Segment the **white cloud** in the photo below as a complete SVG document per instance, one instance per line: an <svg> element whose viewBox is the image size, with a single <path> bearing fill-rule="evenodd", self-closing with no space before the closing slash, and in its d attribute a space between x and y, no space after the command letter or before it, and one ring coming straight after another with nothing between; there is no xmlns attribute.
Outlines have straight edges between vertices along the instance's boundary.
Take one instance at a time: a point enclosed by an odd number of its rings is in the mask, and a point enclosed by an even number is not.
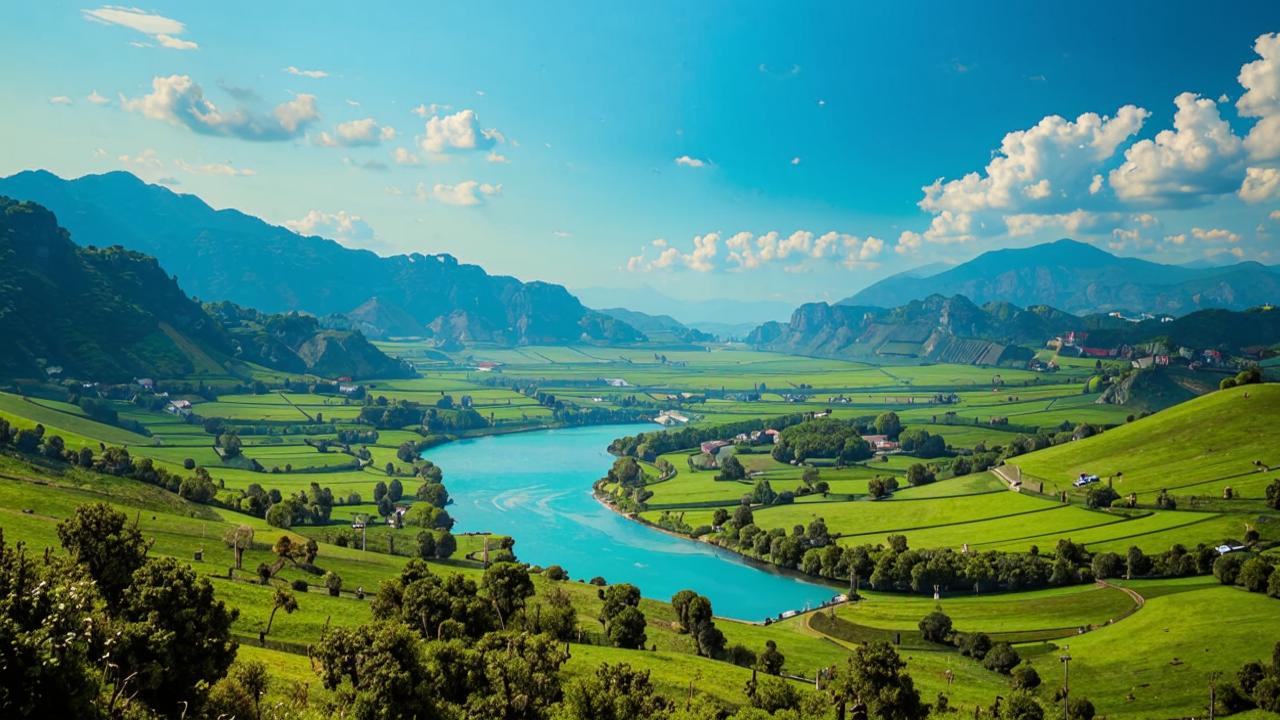
<svg viewBox="0 0 1280 720"><path fill-rule="evenodd" d="M341 146L346 147L376 146L385 141L393 140L397 134L394 128L377 124L375 119L371 117L339 123L336 127L333 134L322 132L315 136L313 142L318 145L329 147Z"/></svg>
<svg viewBox="0 0 1280 720"><path fill-rule="evenodd" d="M924 241L920 234L912 231L903 231L900 235L895 247L895 253L902 255L916 255L920 250Z"/></svg>
<svg viewBox="0 0 1280 720"><path fill-rule="evenodd" d="M432 103L430 104L421 104L411 110L412 113L423 119L449 111L453 109L452 105Z"/></svg>
<svg viewBox="0 0 1280 720"><path fill-rule="evenodd" d="M238 168L226 163L209 163L193 165L179 159L174 162L175 166L189 173L196 174L215 175L233 177L256 176L256 171L246 168Z"/></svg>
<svg viewBox="0 0 1280 720"><path fill-rule="evenodd" d="M701 168L706 165L706 161L687 155L682 155L674 159L675 164L686 167L695 168Z"/></svg>
<svg viewBox="0 0 1280 720"><path fill-rule="evenodd" d="M560 238L568 238L572 237L572 233L567 231L561 230L556 230L552 232L553 236Z"/></svg>
<svg viewBox="0 0 1280 720"><path fill-rule="evenodd" d="M74 104L70 97L63 95L50 97L48 100L49 104L60 106L68 106Z"/></svg>
<svg viewBox="0 0 1280 720"><path fill-rule="evenodd" d="M692 252L681 257L688 268L697 272L709 272L714 268L713 261L717 253L717 244L720 237L718 233L708 233L701 236L694 236L694 248Z"/></svg>
<svg viewBox="0 0 1280 720"><path fill-rule="evenodd" d="M1269 160L1280 157L1280 34L1271 33L1258 36L1253 47L1260 58L1242 66L1237 79L1245 91L1235 103L1240 117L1259 118L1257 122L1245 137L1244 144L1251 158L1255 160Z"/></svg>
<svg viewBox="0 0 1280 720"><path fill-rule="evenodd" d="M355 243L366 244L375 238L375 233L371 225L360 216L341 210L335 213L329 213L316 210L312 210L302 218L285 222L285 227L301 235L316 235L335 240L345 245Z"/></svg>
<svg viewBox="0 0 1280 720"><path fill-rule="evenodd" d="M1199 204L1215 196L1234 191L1239 187L1244 153L1243 144L1220 115L1215 101L1186 91L1175 98L1174 130L1164 129L1152 139L1139 140L1124 152L1125 161L1109 174L1110 183L1118 198L1162 206L1183 206Z"/></svg>
<svg viewBox="0 0 1280 720"><path fill-rule="evenodd" d="M941 179L923 188L925 195L918 205L923 209L937 215L947 210L957 214L991 210L1019 211L1050 200L1052 190L1053 199L1062 202L1085 196L1096 181L1094 177L1097 165L1112 157L1123 142L1140 130L1149 114L1147 110L1131 105L1120 107L1114 118L1086 112L1072 122L1055 115L1046 117L1030 129L1008 133L1003 140L1000 149L982 172L972 172L959 179L945 182Z"/></svg>
<svg viewBox="0 0 1280 720"><path fill-rule="evenodd" d="M1255 203L1273 199L1280 193L1280 170L1273 168L1263 168L1249 167L1246 171L1246 176L1238 192L1239 197L1246 202Z"/></svg>
<svg viewBox="0 0 1280 720"><path fill-rule="evenodd" d="M110 99L98 93L95 88L86 98L86 100L93 105L105 105L110 103Z"/></svg>
<svg viewBox="0 0 1280 720"><path fill-rule="evenodd" d="M502 186L471 180L467 180L453 185L438 183L431 187L431 197L445 204L460 206L473 206L482 204L487 198L501 195Z"/></svg>
<svg viewBox="0 0 1280 720"><path fill-rule="evenodd" d="M301 69L293 65L284 68L284 72L296 76L305 77L313 79L322 79L328 77L329 74L325 71L316 69Z"/></svg>
<svg viewBox="0 0 1280 720"><path fill-rule="evenodd" d="M163 167L163 162L159 157L157 152L153 149L147 148L137 154L132 156L125 154L119 156L118 160L126 166L136 171L147 171L158 170Z"/></svg>
<svg viewBox="0 0 1280 720"><path fill-rule="evenodd" d="M398 147L393 150L392 157L394 162L399 165L408 166L413 166L421 163L420 158L411 151L404 147Z"/></svg>
<svg viewBox="0 0 1280 720"><path fill-rule="evenodd" d="M272 141L292 139L302 134L307 126L319 118L314 95L300 94L291 100L280 104L269 115L256 113L239 108L226 112L204 97L203 89L187 75L153 78L151 94L138 98L121 97L121 106L127 111L140 113L145 117L184 127L201 134L238 138L253 141Z"/></svg>
<svg viewBox="0 0 1280 720"><path fill-rule="evenodd" d="M805 230L798 230L785 236L774 230L758 236L745 230L726 237L717 231L694 237L691 251L682 255L677 248L669 246L665 239L654 240L651 244L658 256L650 261L644 251L628 260L627 267L632 270L644 271L673 266L678 259L680 266L698 272L709 272L717 268L720 240L724 240L726 267L732 271L754 270L769 264L781 264L787 272L800 272L812 269L818 261L836 262L848 269L876 267L875 259L883 252L884 242L874 237L863 238L832 231L820 234Z"/></svg>
<svg viewBox="0 0 1280 720"><path fill-rule="evenodd" d="M482 129L479 123L478 116L474 110L467 109L451 115L440 116L435 114L426 122L424 135L420 141L420 147L428 153L439 154L455 151L466 151L489 150L505 139L501 133L495 129Z"/></svg>
<svg viewBox="0 0 1280 720"><path fill-rule="evenodd" d="M505 164L509 163L509 159L504 155L501 154L496 151L490 151L485 160L490 163L501 164Z"/></svg>
<svg viewBox="0 0 1280 720"><path fill-rule="evenodd" d="M793 157L790 161L790 164L794 166L801 164L801 159L799 156L795 156L797 157Z"/></svg>
<svg viewBox="0 0 1280 720"><path fill-rule="evenodd" d="M105 24L124 27L149 36L160 46L177 50L198 50L198 43L177 37L185 32L185 24L173 19L136 8L106 5L94 10L82 10L84 17L88 20ZM133 41L134 46L145 46L145 44Z"/></svg>
<svg viewBox="0 0 1280 720"><path fill-rule="evenodd" d="M1225 229L1217 228L1203 229L1205 228L1194 227L1191 231L1191 236L1196 239L1205 242L1219 242L1236 243L1240 241L1241 237L1239 234Z"/></svg>

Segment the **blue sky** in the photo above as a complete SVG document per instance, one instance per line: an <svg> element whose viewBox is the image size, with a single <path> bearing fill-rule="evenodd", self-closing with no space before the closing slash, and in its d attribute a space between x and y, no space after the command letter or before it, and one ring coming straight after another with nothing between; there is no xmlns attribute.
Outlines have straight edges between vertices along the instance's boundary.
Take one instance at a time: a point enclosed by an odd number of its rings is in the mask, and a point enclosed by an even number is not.
<svg viewBox="0 0 1280 720"><path fill-rule="evenodd" d="M496 272L584 287L649 287L684 298L838 299L887 274L926 263L962 261L984 250L1071 236L1114 251L1169 262L1258 260L1274 265L1280 221L1280 53L1280 5L1252 3L1211 10L1194 3L1086 3L1034 8L1003 2L975 11L946 3L894 3L892 7L855 7L848 3L443 4L157 3L138 8L50 2L9 8L0 29L1 105L0 173L43 166L67 177L119 168L278 223L381 252L447 252Z"/></svg>

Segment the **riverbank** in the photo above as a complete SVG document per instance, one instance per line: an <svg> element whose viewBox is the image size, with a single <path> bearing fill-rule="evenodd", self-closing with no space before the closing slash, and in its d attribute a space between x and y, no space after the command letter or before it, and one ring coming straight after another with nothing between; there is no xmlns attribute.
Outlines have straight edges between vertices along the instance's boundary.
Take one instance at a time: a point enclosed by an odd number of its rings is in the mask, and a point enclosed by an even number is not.
<svg viewBox="0 0 1280 720"><path fill-rule="evenodd" d="M816 578L794 569L784 567L755 558L711 542L702 538L697 538L674 531L655 524L636 514L624 512L597 492L593 487L592 496L598 503L619 517L643 527L682 541L696 543L728 559L766 573L833 590L833 598L844 593L845 588L826 578ZM789 608L783 612L791 611L800 614L830 607L839 603L826 603L815 607L801 608ZM765 624L760 621L754 621L725 617L727 619L753 624ZM777 619L782 619L780 612Z"/></svg>
<svg viewBox="0 0 1280 720"><path fill-rule="evenodd" d="M575 578L605 577L610 583L628 582L640 588L644 596L664 600L684 589L692 589L711 599L718 616L755 621L776 617L783 611L815 607L830 599L838 590L773 567L746 562L745 558L717 547L633 521L601 503L592 492L592 483L606 473L614 458L604 449L617 434L650 428L646 423L630 426L584 426L460 439L425 450L422 456L443 468L453 502L448 511L457 521L455 532L483 530L517 538L516 551L522 561L543 566L559 564Z"/></svg>

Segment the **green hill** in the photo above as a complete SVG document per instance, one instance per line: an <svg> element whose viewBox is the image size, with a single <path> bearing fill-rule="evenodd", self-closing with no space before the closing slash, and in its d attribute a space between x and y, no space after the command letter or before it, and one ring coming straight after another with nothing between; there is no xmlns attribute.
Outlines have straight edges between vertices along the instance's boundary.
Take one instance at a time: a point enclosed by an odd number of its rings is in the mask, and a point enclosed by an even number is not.
<svg viewBox="0 0 1280 720"><path fill-rule="evenodd" d="M289 372L309 372L333 376L404 376L411 372L372 346L359 332L323 330L315 319L298 315L270 316L232 306L216 318L183 292L176 281L151 257L119 247L77 247L51 212L41 206L0 196L0 334L7 347L0 355L0 378L68 378L120 383L138 377L224 376L244 373L242 360Z"/></svg>
<svg viewBox="0 0 1280 720"><path fill-rule="evenodd" d="M1200 495L1221 498L1225 487L1231 486L1237 495L1259 499L1275 474L1260 472L1254 465L1255 460L1271 466L1280 465L1280 455L1271 430L1280 419L1280 384L1247 385L1206 395L1087 439L1061 445L1015 458L1011 462L1027 475L1041 478L1064 490L1081 473L1097 474L1105 480L1115 475L1114 486L1120 493L1153 493L1163 488L1177 495Z"/></svg>

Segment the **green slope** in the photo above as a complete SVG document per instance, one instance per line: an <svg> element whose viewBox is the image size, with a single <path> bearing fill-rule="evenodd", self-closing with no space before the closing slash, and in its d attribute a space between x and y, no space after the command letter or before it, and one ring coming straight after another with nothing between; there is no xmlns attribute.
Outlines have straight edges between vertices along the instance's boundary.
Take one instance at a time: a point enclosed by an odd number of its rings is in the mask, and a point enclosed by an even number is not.
<svg viewBox="0 0 1280 720"><path fill-rule="evenodd" d="M1274 442L1274 426L1280 419L1280 384L1245 386L1204 396L1087 439L1057 446L1011 460L1027 476L1042 478L1060 489L1068 489L1080 473L1096 474L1104 479L1122 472L1113 485L1122 495L1135 491L1144 502L1164 487L1177 496L1195 495L1221 497L1224 487L1231 486L1237 495L1259 499L1275 474L1259 472L1253 463L1256 459L1267 465L1280 465L1280 450Z"/></svg>

